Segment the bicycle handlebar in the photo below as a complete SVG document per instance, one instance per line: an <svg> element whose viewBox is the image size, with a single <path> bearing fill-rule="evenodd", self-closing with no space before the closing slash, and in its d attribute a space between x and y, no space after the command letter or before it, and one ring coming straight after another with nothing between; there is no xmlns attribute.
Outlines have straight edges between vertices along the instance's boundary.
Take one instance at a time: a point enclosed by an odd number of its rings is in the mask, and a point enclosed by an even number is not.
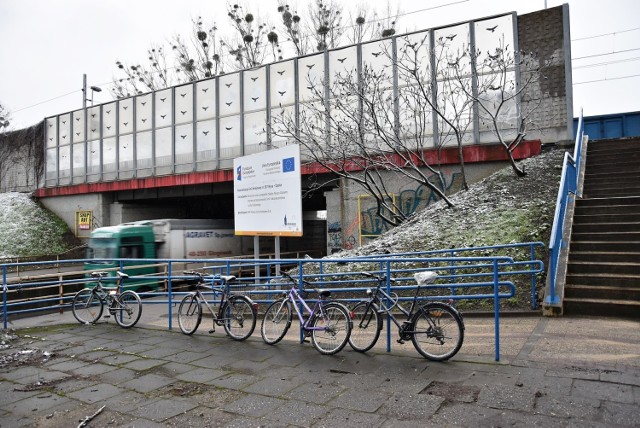
<svg viewBox="0 0 640 428"><path fill-rule="evenodd" d="M359 273L361 274L361 275L377 279L380 282L385 282L386 280L386 276L381 276L368 272L363 271ZM389 278L389 281L394 283L398 281L397 280L393 278Z"/></svg>

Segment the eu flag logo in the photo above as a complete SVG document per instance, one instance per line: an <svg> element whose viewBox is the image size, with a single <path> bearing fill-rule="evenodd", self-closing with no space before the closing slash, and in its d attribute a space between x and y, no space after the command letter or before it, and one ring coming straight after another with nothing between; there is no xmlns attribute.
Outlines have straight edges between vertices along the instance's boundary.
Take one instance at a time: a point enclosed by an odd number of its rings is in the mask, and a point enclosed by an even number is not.
<svg viewBox="0 0 640 428"><path fill-rule="evenodd" d="M236 169L237 181L241 181L242 177L242 173L241 166L238 166Z"/></svg>
<svg viewBox="0 0 640 428"><path fill-rule="evenodd" d="M283 167L283 173L296 171L295 170L295 161L293 157L289 158L287 158L283 159L282 163Z"/></svg>

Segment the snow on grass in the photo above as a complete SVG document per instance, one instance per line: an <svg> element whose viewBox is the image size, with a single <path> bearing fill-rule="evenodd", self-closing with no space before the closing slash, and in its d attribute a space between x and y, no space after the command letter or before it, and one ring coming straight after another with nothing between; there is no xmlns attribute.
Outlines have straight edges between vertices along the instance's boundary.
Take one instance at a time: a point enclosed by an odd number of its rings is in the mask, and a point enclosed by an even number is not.
<svg viewBox="0 0 640 428"><path fill-rule="evenodd" d="M25 257L29 256L52 255L60 253L68 249L68 245L65 240L65 235L69 233L67 225L59 218L38 204L27 194L11 192L9 193L0 193L0 258Z"/></svg>

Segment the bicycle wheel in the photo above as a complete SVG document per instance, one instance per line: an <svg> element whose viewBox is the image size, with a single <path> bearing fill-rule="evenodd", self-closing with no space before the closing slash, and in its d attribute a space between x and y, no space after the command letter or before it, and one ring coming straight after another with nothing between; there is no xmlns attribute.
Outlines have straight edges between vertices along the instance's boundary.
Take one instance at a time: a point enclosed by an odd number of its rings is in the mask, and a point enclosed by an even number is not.
<svg viewBox="0 0 640 428"><path fill-rule="evenodd" d="M193 334L199 326L202 316L202 308L199 299L195 293L192 293L185 296L180 303L178 311L178 322L180 329L184 334L189 335Z"/></svg>
<svg viewBox="0 0 640 428"><path fill-rule="evenodd" d="M413 328L412 335L412 341L417 351L426 358L436 361L443 361L451 358L458 352L462 345L464 337L464 328L461 318L458 313L445 303L433 302L422 306L412 319Z"/></svg>
<svg viewBox="0 0 640 428"><path fill-rule="evenodd" d="M286 334L291 324L292 318L292 308L289 300L277 300L270 305L265 312L261 327L261 335L264 342L271 345L278 343Z"/></svg>
<svg viewBox="0 0 640 428"><path fill-rule="evenodd" d="M140 298L137 293L130 290L127 290L120 294L118 300L114 300L112 304L111 311L117 324L124 328L131 328L137 323L141 316L142 310L142 306Z"/></svg>
<svg viewBox="0 0 640 428"><path fill-rule="evenodd" d="M322 354L327 355L335 354L344 348L349 339L351 331L351 321L348 310L342 305L334 302L335 303L328 303L323 305L323 314L319 314L315 316L311 323L311 327L323 327L322 329L316 330L312 330L312 343L317 350Z"/></svg>
<svg viewBox="0 0 640 428"><path fill-rule="evenodd" d="M231 296L222 309L222 313L224 317L224 321L223 325L226 333L234 340L242 341L252 335L256 324L256 311L250 300L244 296Z"/></svg>
<svg viewBox="0 0 640 428"><path fill-rule="evenodd" d="M85 288L77 292L74 296L72 303L72 312L74 316L79 322L84 324L95 323L101 316L103 312L103 303L99 296L94 293L92 289Z"/></svg>
<svg viewBox="0 0 640 428"><path fill-rule="evenodd" d="M350 346L356 351L361 352L365 352L369 350L374 346L378 339L382 328L382 319L379 314L377 305L374 303L369 304L366 300L358 303L351 309L350 314L353 323L349 341Z"/></svg>

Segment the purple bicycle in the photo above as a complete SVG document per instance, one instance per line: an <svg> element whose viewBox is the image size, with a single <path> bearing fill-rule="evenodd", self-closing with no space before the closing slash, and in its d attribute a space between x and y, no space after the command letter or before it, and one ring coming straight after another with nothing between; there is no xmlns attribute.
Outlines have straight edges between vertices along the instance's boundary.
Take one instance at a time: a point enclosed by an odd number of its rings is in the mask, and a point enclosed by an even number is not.
<svg viewBox="0 0 640 428"><path fill-rule="evenodd" d="M312 343L318 352L325 355L332 355L342 350L349 340L352 325L348 309L338 302L325 300L330 296L330 291L306 289L302 292L312 291L320 294L312 310L297 290L298 281L283 271L283 276L289 279L293 284L290 290L286 292L284 297L271 303L266 310L261 326L261 334L265 343L272 345L282 340L291 326L294 308L305 336L311 336ZM310 286L309 282L303 280L303 286ZM310 313L306 319L303 314L305 312ZM303 308L302 312L299 308L300 304Z"/></svg>

